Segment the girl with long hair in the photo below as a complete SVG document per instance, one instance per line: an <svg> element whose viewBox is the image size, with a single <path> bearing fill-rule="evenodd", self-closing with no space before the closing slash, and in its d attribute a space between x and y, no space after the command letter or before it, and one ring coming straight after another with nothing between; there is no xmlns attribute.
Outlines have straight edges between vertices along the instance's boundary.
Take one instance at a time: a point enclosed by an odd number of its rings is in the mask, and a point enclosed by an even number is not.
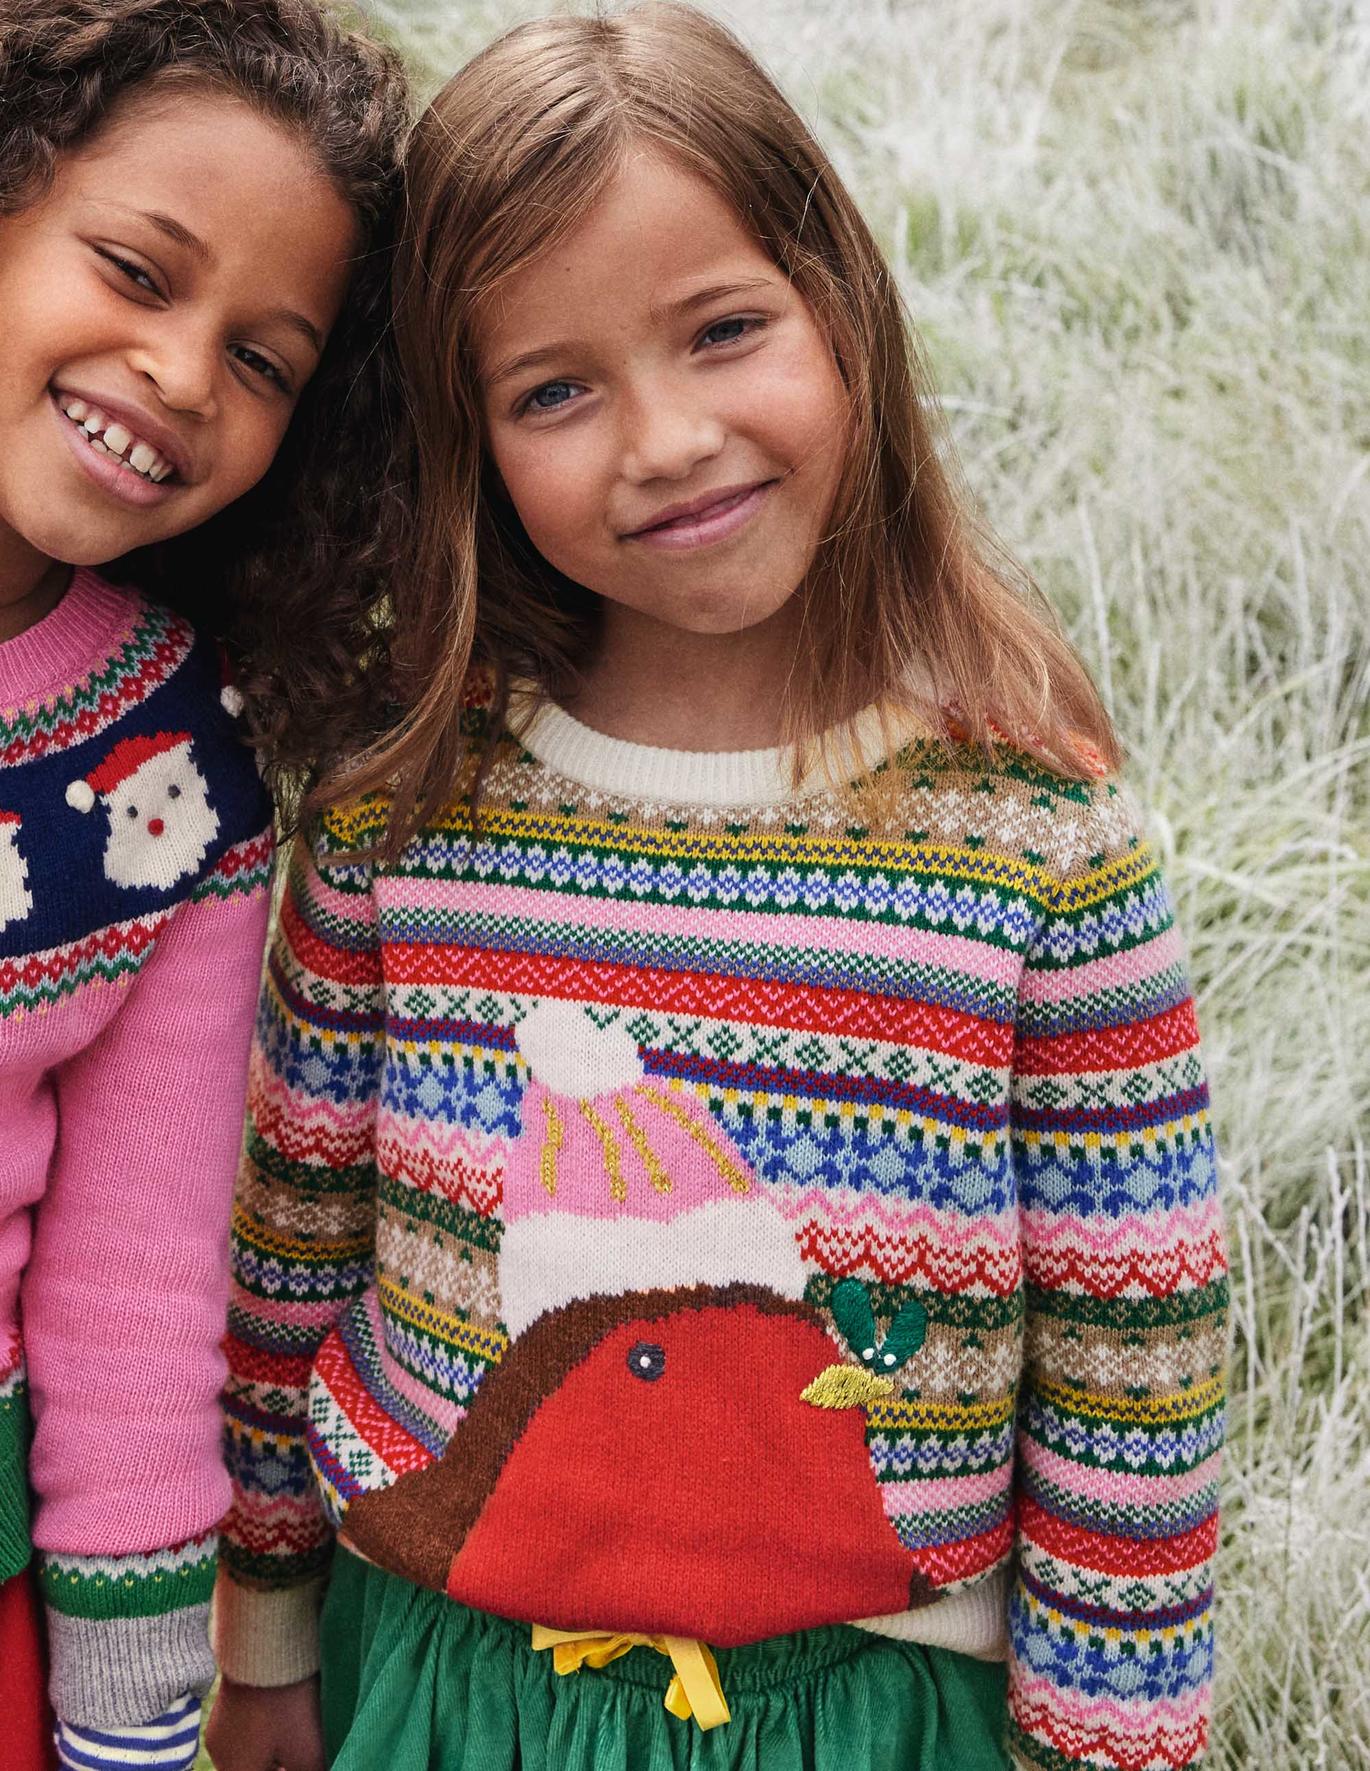
<svg viewBox="0 0 1370 1771"><path fill-rule="evenodd" d="M419 1768L922 1767L1191 1765L1205 1747L1226 1292L1205 1083L1174 916L1095 689L1032 587L967 512L890 272L822 149L737 40L687 6L527 24L480 54L441 91L410 144L395 323L408 379L419 528L393 588L387 700L359 695L354 753L317 787L315 825L297 847L261 1002L237 1218L227 1418L237 1488L217 1606L225 1682L209 1738L223 1771Z"/></svg>

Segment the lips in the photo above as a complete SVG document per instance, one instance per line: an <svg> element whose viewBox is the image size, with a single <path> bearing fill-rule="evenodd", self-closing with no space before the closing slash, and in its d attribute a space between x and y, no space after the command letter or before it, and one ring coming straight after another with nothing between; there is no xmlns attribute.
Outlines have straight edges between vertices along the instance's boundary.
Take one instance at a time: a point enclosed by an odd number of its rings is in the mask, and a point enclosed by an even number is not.
<svg viewBox="0 0 1370 1771"><path fill-rule="evenodd" d="M51 389L55 405L96 454L112 458L129 471L158 486L172 477L189 478L189 465L183 446L165 426L136 406L101 395L64 387Z"/></svg>
<svg viewBox="0 0 1370 1771"><path fill-rule="evenodd" d="M750 523L778 481L767 480L717 489L690 501L669 507L658 513L651 523L624 535L622 539L657 551L682 552L714 545L736 535Z"/></svg>
<svg viewBox="0 0 1370 1771"><path fill-rule="evenodd" d="M683 528L706 519L725 515L748 497L773 483L769 481L759 481L719 488L700 495L694 499L666 507L647 523L629 532L624 539L635 539L665 530Z"/></svg>

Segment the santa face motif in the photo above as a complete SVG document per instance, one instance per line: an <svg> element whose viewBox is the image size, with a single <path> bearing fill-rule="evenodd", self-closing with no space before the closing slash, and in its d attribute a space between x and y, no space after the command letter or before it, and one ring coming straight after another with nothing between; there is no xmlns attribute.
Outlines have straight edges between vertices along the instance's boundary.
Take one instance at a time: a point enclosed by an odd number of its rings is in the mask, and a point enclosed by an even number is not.
<svg viewBox="0 0 1370 1771"><path fill-rule="evenodd" d="M17 815L0 810L0 933L10 924L26 919L33 907L33 898L29 889L26 863L18 845L20 822Z"/></svg>
<svg viewBox="0 0 1370 1771"><path fill-rule="evenodd" d="M209 801L206 782L192 760L187 744L148 759L105 797L111 825L103 863L106 877L118 886L143 888L169 888L185 876L199 870L220 823Z"/></svg>

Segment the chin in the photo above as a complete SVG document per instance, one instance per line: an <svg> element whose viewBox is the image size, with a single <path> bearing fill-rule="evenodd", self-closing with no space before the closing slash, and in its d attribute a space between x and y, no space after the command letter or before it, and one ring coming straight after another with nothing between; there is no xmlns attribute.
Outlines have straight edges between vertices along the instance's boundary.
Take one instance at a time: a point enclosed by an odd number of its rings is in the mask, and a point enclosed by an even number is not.
<svg viewBox="0 0 1370 1771"><path fill-rule="evenodd" d="M791 599L787 594L771 604L759 605L755 602L733 598L703 603L662 616L671 626L696 635L719 637L743 633L765 624L777 616Z"/></svg>

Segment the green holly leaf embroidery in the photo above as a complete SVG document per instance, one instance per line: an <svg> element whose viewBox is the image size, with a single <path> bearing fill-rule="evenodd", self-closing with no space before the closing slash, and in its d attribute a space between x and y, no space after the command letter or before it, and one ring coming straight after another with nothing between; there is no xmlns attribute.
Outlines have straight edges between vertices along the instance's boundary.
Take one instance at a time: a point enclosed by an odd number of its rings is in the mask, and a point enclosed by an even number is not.
<svg viewBox="0 0 1370 1771"><path fill-rule="evenodd" d="M906 1301L896 1315L883 1342L878 1337L875 1318L866 1286L859 1280L851 1278L839 1282L832 1290L830 1307L834 1320L852 1352L865 1368L882 1375L890 1375L904 1366L922 1346L926 1335L927 1313L914 1298Z"/></svg>

